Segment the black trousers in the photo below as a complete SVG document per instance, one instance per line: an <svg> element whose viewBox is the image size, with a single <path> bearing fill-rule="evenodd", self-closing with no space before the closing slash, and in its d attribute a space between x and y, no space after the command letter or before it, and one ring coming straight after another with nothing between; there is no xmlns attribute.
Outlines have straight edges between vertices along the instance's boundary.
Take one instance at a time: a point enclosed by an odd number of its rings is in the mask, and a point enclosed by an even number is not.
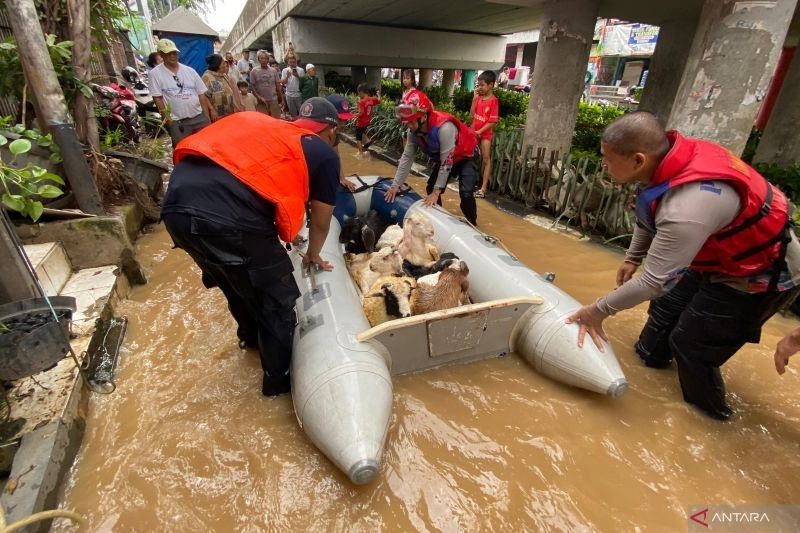
<svg viewBox="0 0 800 533"><path fill-rule="evenodd" d="M477 207L474 192L478 184L477 179L478 176L474 156L473 157L460 161L452 167L448 180L453 179L458 179L459 184L460 204L460 208L466 219L472 224L477 226ZM426 190L427 194L432 194L441 164L438 161L434 166L430 176L427 182ZM442 205L441 197L437 204Z"/></svg>
<svg viewBox="0 0 800 533"><path fill-rule="evenodd" d="M204 285L208 288L219 287L226 297L230 311L238 324L237 335L249 346L258 347L264 376L262 391L265 395L277 395L290 390L289 371L295 324L294 302L301 295L292 275L293 268L286 252L276 236L251 233L199 217L186 214L168 214L163 217L165 225L176 246L185 250L200 268Z"/></svg>
<svg viewBox="0 0 800 533"><path fill-rule="evenodd" d="M650 303L648 320L636 344L636 351L648 366L660 368L669 365L674 356L677 363L680 383L685 401L696 405L715 418L726 419L731 413L725 401L725 387L719 368L746 343L759 343L762 326L795 291L752 293L742 292L722 283L711 283L708 276L695 271L688 271L672 290Z"/></svg>

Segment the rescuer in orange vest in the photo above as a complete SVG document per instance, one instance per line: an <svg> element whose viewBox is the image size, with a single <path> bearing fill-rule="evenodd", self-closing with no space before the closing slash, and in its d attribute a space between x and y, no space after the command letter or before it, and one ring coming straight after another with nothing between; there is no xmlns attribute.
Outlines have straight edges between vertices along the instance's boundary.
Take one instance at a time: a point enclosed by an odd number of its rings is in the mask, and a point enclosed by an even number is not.
<svg viewBox="0 0 800 533"><path fill-rule="evenodd" d="M725 399L725 389L719 368L747 342L759 343L761 326L795 292L800 276L800 246L791 228L788 201L782 192L728 150L713 143L684 136L675 131L665 132L655 117L647 112L628 113L607 127L601 139L602 160L610 175L622 183L639 182L636 204L637 223L626 257L617 274L617 289L568 317L567 323L580 323L579 346L587 331L601 351L606 337L601 324L608 316L651 299L648 320L634 348L647 367L664 368L676 360L683 397L712 417L725 421L733 414ZM632 277L644 260L643 274Z"/></svg>
<svg viewBox="0 0 800 533"><path fill-rule="evenodd" d="M289 367L295 325L294 306L300 293L292 275L293 268L281 240L289 242L295 239L304 222L306 203L310 201L309 246L303 261L304 266L313 263L326 270L333 267L319 256L328 233L339 183L340 161L332 147L337 141L338 118L336 108L324 98L315 97L302 103L297 120L288 123L257 112L240 112L224 118L180 142L175 149L173 170L161 213L166 227L176 246L185 250L201 269L203 283L207 288L219 287L227 298L231 313L237 322L240 347L258 348L264 373L262 391L264 395L273 396L290 391Z"/></svg>

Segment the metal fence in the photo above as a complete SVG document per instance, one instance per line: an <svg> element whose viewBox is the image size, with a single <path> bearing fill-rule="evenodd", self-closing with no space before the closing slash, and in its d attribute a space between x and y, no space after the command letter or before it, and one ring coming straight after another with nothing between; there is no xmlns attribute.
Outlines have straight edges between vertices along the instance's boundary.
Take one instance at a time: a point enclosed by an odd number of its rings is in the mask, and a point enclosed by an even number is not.
<svg viewBox="0 0 800 533"><path fill-rule="evenodd" d="M562 156L557 152L534 147L523 143L524 132L520 130L496 132L491 149L492 169L490 180L490 189L504 196L522 203L527 207L545 212L555 218L554 225L561 223L576 225L586 232L600 235L609 240L627 241L634 230L635 219L632 207L635 198L635 187L631 185L623 186L613 182L598 163L587 158L575 159L569 154Z"/></svg>

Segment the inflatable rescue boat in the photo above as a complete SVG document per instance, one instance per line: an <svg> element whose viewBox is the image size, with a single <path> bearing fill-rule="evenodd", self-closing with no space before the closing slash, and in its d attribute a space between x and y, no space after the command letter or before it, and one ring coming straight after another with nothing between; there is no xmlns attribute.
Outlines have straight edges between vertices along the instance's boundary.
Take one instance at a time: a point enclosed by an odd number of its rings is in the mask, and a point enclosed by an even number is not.
<svg viewBox="0 0 800 533"><path fill-rule="evenodd" d="M537 372L562 383L615 397L621 396L629 387L610 345L601 353L590 340L577 347L578 326L565 324L564 319L581 306L576 300L515 258L501 243L441 208L423 206L420 196L410 189L402 190L391 205L383 197L391 182L383 177L359 178L360 186L354 193L339 192L331 227L320 256L335 267L329 272L304 270L301 262L305 244L290 251L301 296L297 303L298 319L291 370L293 403L299 424L314 444L356 484L366 484L378 476L381 456L389 425L393 401L392 376L457 362L481 359L513 352L526 359ZM435 232L433 239L440 252L453 252L469 266L470 298L473 304L386 322L371 328L362 308L360 294L347 269L339 236L342 223L349 217L366 214L372 208L389 224L401 224L406 216L419 211L432 222Z"/></svg>

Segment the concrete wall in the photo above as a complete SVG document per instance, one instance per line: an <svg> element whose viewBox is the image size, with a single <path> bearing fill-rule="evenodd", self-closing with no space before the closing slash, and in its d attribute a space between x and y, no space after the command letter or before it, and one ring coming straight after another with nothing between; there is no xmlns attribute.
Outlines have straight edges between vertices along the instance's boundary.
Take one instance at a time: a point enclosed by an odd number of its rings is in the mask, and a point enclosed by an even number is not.
<svg viewBox="0 0 800 533"><path fill-rule="evenodd" d="M685 134L715 141L739 155L743 150L772 75L798 0L778 0L767 2L742 2L734 0L706 0L676 98L673 111L667 123L668 127L680 130Z"/></svg>
<svg viewBox="0 0 800 533"><path fill-rule="evenodd" d="M272 33L275 57L281 57L288 44L291 41L304 62L333 65L341 64L373 66L406 65L417 68L456 69L469 68L481 70L498 69L502 64L505 52L506 39L500 36L496 36L398 28L293 18L289 17L277 25Z"/></svg>

